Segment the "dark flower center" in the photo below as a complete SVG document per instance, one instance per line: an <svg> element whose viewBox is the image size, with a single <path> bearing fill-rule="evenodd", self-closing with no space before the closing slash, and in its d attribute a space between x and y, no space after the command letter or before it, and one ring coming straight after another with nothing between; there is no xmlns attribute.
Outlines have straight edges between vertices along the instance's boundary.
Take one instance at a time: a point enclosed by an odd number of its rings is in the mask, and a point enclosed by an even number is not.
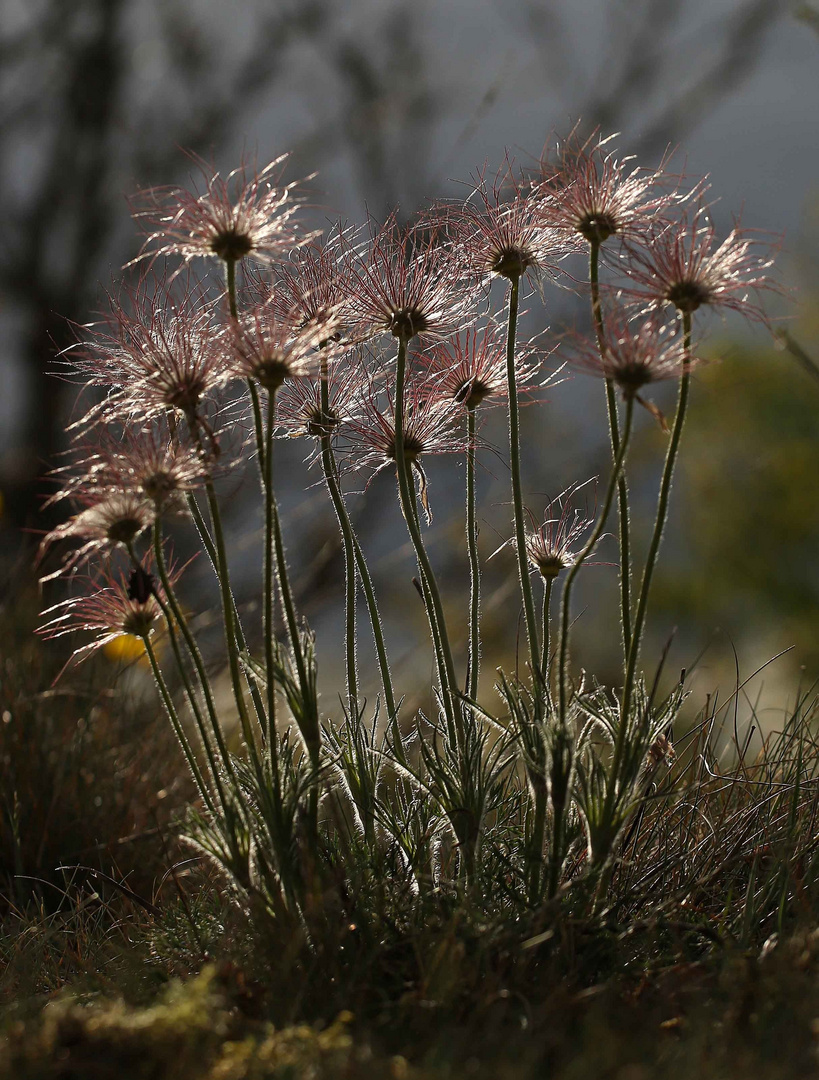
<svg viewBox="0 0 819 1080"><path fill-rule="evenodd" d="M168 406L179 410L187 416L195 416L205 387L202 380L195 378L186 383L173 383L168 386L164 394L165 401Z"/></svg>
<svg viewBox="0 0 819 1080"><path fill-rule="evenodd" d="M393 336L407 340L428 329L428 321L423 312L416 308L405 308L392 311L389 317L389 329Z"/></svg>
<svg viewBox="0 0 819 1080"><path fill-rule="evenodd" d="M556 553L541 550L531 554L532 561L544 579L551 579L556 578L562 569L569 564Z"/></svg>
<svg viewBox="0 0 819 1080"><path fill-rule="evenodd" d="M591 243L602 243L618 231L618 225L613 215L605 213L590 213L585 215L576 222L575 229Z"/></svg>
<svg viewBox="0 0 819 1080"><path fill-rule="evenodd" d="M253 249L253 243L248 233L240 233L231 228L215 235L211 241L210 246L213 253L220 258L227 262L237 262L249 254Z"/></svg>
<svg viewBox="0 0 819 1080"><path fill-rule="evenodd" d="M339 424L339 417L336 411L330 408L328 412L323 414L320 407L312 407L307 414L305 422L305 431L308 436L316 438L321 438L326 434L330 434L333 428Z"/></svg>
<svg viewBox="0 0 819 1080"><path fill-rule="evenodd" d="M404 447L404 457L406 461L415 463L424 450L424 445L421 439L415 434L409 431L405 431L403 443ZM387 456L394 461L397 458L395 440L391 439L387 449Z"/></svg>
<svg viewBox="0 0 819 1080"><path fill-rule="evenodd" d="M130 516L125 516L114 521L109 524L107 530L107 537L113 543L120 543L127 544L135 538L143 528L143 524L138 518Z"/></svg>
<svg viewBox="0 0 819 1080"><path fill-rule="evenodd" d="M462 383L453 396L455 401L464 405L468 409L474 409L480 405L492 392L491 386L487 383L477 378L473 378Z"/></svg>
<svg viewBox="0 0 819 1080"><path fill-rule="evenodd" d="M159 507L168 497L178 489L177 481L169 471L161 470L143 478L141 486L145 495Z"/></svg>
<svg viewBox="0 0 819 1080"><path fill-rule="evenodd" d="M144 605L139 601L140 605L127 613L123 618L121 627L123 632L144 639L149 636L157 613L152 605Z"/></svg>
<svg viewBox="0 0 819 1080"><path fill-rule="evenodd" d="M641 388L653 380L649 363L637 361L616 367L612 376L626 398L635 396Z"/></svg>
<svg viewBox="0 0 819 1080"><path fill-rule="evenodd" d="M501 247L496 253L490 266L491 271L500 276L513 280L519 279L530 266L534 265L534 259L530 253L520 248L512 246Z"/></svg>
<svg viewBox="0 0 819 1080"><path fill-rule="evenodd" d="M290 374L290 365L280 356L274 355L257 360L254 366L253 374L262 387L269 391L276 391Z"/></svg>
<svg viewBox="0 0 819 1080"><path fill-rule="evenodd" d="M711 297L710 291L705 285L698 281L690 279L682 280L671 285L666 294L666 298L676 306L682 313L691 313L698 309L702 304L707 304Z"/></svg>

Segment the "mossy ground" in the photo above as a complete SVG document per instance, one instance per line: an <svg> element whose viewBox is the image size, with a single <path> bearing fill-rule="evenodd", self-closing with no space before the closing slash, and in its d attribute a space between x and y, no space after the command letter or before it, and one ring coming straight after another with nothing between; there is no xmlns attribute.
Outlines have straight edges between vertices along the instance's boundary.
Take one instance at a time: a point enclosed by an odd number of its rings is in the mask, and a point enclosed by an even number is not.
<svg viewBox="0 0 819 1080"><path fill-rule="evenodd" d="M383 1015L355 1015L347 1010L306 1023L275 1025L266 1017L265 994L249 986L240 968L209 963L197 974L170 980L149 1004L129 1004L117 994L116 980L104 990L66 989L38 1003L21 1001L5 1012L0 1058L2 1078L78 1078L189 1078L404 1077L607 1077L637 1080L662 1075L669 1078L782 1078L816 1076L819 1041L819 935L799 934L763 958L735 954L715 962L676 965L638 980L613 978L605 984L582 988L567 982L543 988L540 998L527 999L513 990L452 1008L450 1003L418 998L386 1003Z"/></svg>

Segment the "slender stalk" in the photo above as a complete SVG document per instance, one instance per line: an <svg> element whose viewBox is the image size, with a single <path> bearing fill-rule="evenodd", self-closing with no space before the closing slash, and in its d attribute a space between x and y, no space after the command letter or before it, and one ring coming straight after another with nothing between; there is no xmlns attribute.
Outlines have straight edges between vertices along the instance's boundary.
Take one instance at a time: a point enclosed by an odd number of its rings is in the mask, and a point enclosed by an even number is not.
<svg viewBox="0 0 819 1080"><path fill-rule="evenodd" d="M547 894L549 899L553 898L557 892L559 883L560 871L563 862L564 852L565 812L565 803L561 806L553 806L552 837L548 873Z"/></svg>
<svg viewBox="0 0 819 1080"><path fill-rule="evenodd" d="M533 775L532 784L534 796L535 816L532 833L529 843L528 859L529 863L528 889L530 906L534 906L540 901L542 867L547 805L547 790L545 778L540 775Z"/></svg>
<svg viewBox="0 0 819 1080"><path fill-rule="evenodd" d="M228 299L230 315L234 319L238 319L237 300L236 277L236 259L225 259L226 269L226 290Z"/></svg>
<svg viewBox="0 0 819 1080"><path fill-rule="evenodd" d="M236 282L236 259L231 259L225 260L226 268L226 291L231 319L238 321L237 287ZM246 382L249 390L254 417L255 428L257 432L262 431L262 413L258 390L252 379L248 378ZM257 449L260 471L264 474L264 441L257 441Z"/></svg>
<svg viewBox="0 0 819 1080"><path fill-rule="evenodd" d="M480 650L480 595L481 577L478 547L478 532L476 510L475 461L476 451L476 408L467 409L468 443L466 461L466 527L470 574L469 639L469 647L466 686L466 694L473 701L477 699L479 680Z"/></svg>
<svg viewBox="0 0 819 1080"><path fill-rule="evenodd" d="M509 432L510 462L514 511L515 536L520 584L532 675L536 688L542 683L535 611L525 539L525 525L521 479L519 417L515 361L515 346L519 299L520 276L509 279L511 283L509 302L507 345L508 424Z"/></svg>
<svg viewBox="0 0 819 1080"><path fill-rule="evenodd" d="M384 695L385 705L389 719L395 722L398 713L379 612L371 576L364 555L357 537L350 522L351 534L358 573L361 581L370 618L372 630ZM342 498L341 503L344 509L345 516L349 519Z"/></svg>
<svg viewBox="0 0 819 1080"><path fill-rule="evenodd" d="M280 789L276 724L276 685L274 677L276 651L274 613L274 547L272 499L265 496L265 524L263 626L266 670L267 718L267 749L277 797ZM264 487L266 496L272 492L273 436L275 424L275 390L270 390L268 396L268 410L264 462Z"/></svg>
<svg viewBox="0 0 819 1080"><path fill-rule="evenodd" d="M178 602L167 572L161 541L160 527L158 520L153 527L153 544L156 567L173 617L184 639L198 676L211 726L226 772L234 779L233 768L218 718L212 691L199 648Z"/></svg>
<svg viewBox="0 0 819 1080"><path fill-rule="evenodd" d="M550 662L550 614L551 598L554 581L553 577L544 578L544 592L542 606L542 637L541 670L545 684L547 680L547 674Z"/></svg>
<svg viewBox="0 0 819 1080"><path fill-rule="evenodd" d="M345 560L345 652L348 700L351 716L358 715L358 681L356 647L356 602L357 598L355 557L352 532L337 482L336 464L332 449L332 439L328 422L329 414L329 389L326 357L322 355L320 389L320 405L322 418L321 450L323 471L341 533Z"/></svg>
<svg viewBox="0 0 819 1080"><path fill-rule="evenodd" d="M220 798L224 805L224 794L214 752L194 689L191 683L182 655L172 616L164 603L159 600L165 620L177 668L180 674L189 704L195 720L208 761L212 778Z"/></svg>
<svg viewBox="0 0 819 1080"><path fill-rule="evenodd" d="M182 749L201 796L209 810L213 813L215 808L193 751L175 707L173 700L158 663L157 658L149 637L147 635L142 638L156 684L175 733Z"/></svg>
<svg viewBox="0 0 819 1080"><path fill-rule="evenodd" d="M201 655L171 585L165 562L161 541L160 527L158 519L153 526L153 545L157 571L174 620L180 629L197 672L214 734L228 781L229 789L234 798L239 794L238 780L221 731L209 682ZM232 857L243 861L235 828L235 822L238 808L228 796L218 770L204 724L200 722L200 731L208 756L214 782L222 809L222 823L227 832ZM176 662L182 675L188 697L198 723L201 716L195 702L195 696L186 675L184 666L173 632L173 624L168 610L155 590L154 595L163 611L174 648ZM211 801L209 808L214 809Z"/></svg>
<svg viewBox="0 0 819 1080"><path fill-rule="evenodd" d="M231 318L238 323L238 313L236 275L236 259L227 259L226 264L226 288ZM260 692L254 679L248 677L248 683L263 736L267 725L269 729L275 731L274 719L266 718ZM189 503L193 502L196 509L195 518L201 538L206 547L212 564L218 574L216 552L209 534L201 518L195 499L190 498ZM247 384L253 408L255 431L259 434L262 430L262 420L261 407L257 388L253 380L248 377ZM235 601L233 597L233 622L236 633L237 646L241 652L248 652L247 645L241 625ZM265 468L264 461L265 448L263 440L257 438L257 452L260 471L263 477Z"/></svg>
<svg viewBox="0 0 819 1080"><path fill-rule="evenodd" d="M305 705L315 704L309 684L302 642L300 637L295 605L289 581L283 538L273 479L272 467L273 463L272 440L273 416L269 414L267 429L256 426L257 446L268 446L263 456L264 466L263 472L266 525L266 553L272 539L272 552L275 558L270 565L274 567L296 670L297 678ZM306 730L300 723L300 729L314 772L318 776L320 760L320 726L317 714L310 718L310 729ZM310 786L307 817L310 842L315 849L318 833L318 781ZM266 635L266 650L272 645L272 636ZM269 670L268 694L272 684L272 666ZM272 604L272 584L271 591L266 590L266 603L268 596ZM267 652L267 662L271 664L271 654Z"/></svg>
<svg viewBox="0 0 819 1080"><path fill-rule="evenodd" d="M199 536L214 571L217 571L217 559L216 550L211 536L206 524L199 505L193 492L189 492L187 496L187 504L191 513Z"/></svg>
<svg viewBox="0 0 819 1080"><path fill-rule="evenodd" d="M216 549L198 503L193 493L189 492L187 496L187 504L193 518L198 535L214 571L218 575L218 565ZM267 725L265 707L257 681L248 675L247 681L261 730L264 738ZM231 597L233 609L233 624L236 637L236 646L240 654L249 652L235 599L231 591Z"/></svg>
<svg viewBox="0 0 819 1080"><path fill-rule="evenodd" d="M288 633L293 651L300 685L306 687L306 671L298 628L295 606L290 588L277 503L272 481L268 496L267 489L265 497L270 500L272 516L272 530L275 558L275 564ZM266 432L261 420L261 411L255 428L256 444L264 451ZM266 469L263 473L263 480L267 474Z"/></svg>
<svg viewBox="0 0 819 1080"><path fill-rule="evenodd" d="M631 640L631 566L629 513L627 479L622 472L618 481L618 500L621 598L621 617L624 648L624 656L628 656ZM590 246L590 285L592 308L600 360L605 360L605 335L599 289L599 262L600 240L592 240ZM616 458L619 450L620 438L618 414L615 387L612 379L605 379L606 397L613 462Z"/></svg>
<svg viewBox="0 0 819 1080"><path fill-rule="evenodd" d="M415 490L404 451L404 395L407 349L407 338L401 334L398 338L394 425L395 453L401 506L415 551L427 600L427 613L436 649L442 698L447 718L459 730L462 726L460 719L460 710L454 706L453 691L456 685L452 655L445 623L442 604L436 580L423 543L417 512Z"/></svg>
<svg viewBox="0 0 819 1080"><path fill-rule="evenodd" d="M601 536L610 510L619 475L625 459L631 432L634 402L632 397L627 400L624 428L617 456L614 462L603 504L596 523L587 541L569 570L563 587L559 647L558 684L559 716L561 725L565 725L567 710L568 654L570 627L570 602L572 586L581 567Z"/></svg>
<svg viewBox="0 0 819 1080"><path fill-rule="evenodd" d="M445 654L437 612L427 577L419 563L420 574L417 581L426 613L428 617L434 652L439 673L439 681L444 685L443 673L447 671ZM463 724L463 715L460 705L453 701L450 709L445 707L445 713L451 740L455 746L465 746L465 732ZM421 534L421 521L417 493L410 471L410 508L413 515L414 525L419 537ZM451 679L454 679L454 668L451 669ZM449 685L454 687L455 683L450 680Z"/></svg>
<svg viewBox="0 0 819 1080"><path fill-rule="evenodd" d="M243 735L252 761L258 767L258 752L244 696L242 676L237 649L237 621L235 617L235 607L230 582L229 567L219 505L212 479L208 478L205 484L216 556L217 572L221 598L225 640L232 688Z"/></svg>
<svg viewBox="0 0 819 1080"><path fill-rule="evenodd" d="M611 762L604 809L604 820L611 822L616 800L620 792L618 778L627 739L631 726L629 722L636 679L636 669L645 622L650 586L667 517L671 487L688 401L690 378L690 366L684 360L684 369L681 377L677 409L661 480L656 519L642 580L637 606L624 683L619 722ZM684 313L682 318L685 357L689 356L691 339L691 313ZM598 884L598 897L603 895L613 872L613 864L609 864ZM607 846L604 857L608 856L610 850Z"/></svg>
<svg viewBox="0 0 819 1080"><path fill-rule="evenodd" d="M262 420L262 413L258 390L257 386L252 378L248 378L246 381L251 401L254 420L254 430L257 436L256 440L258 464L259 464L260 475L263 482L265 474L265 455L266 451L265 440L259 436L264 431Z"/></svg>
<svg viewBox="0 0 819 1080"><path fill-rule="evenodd" d="M208 761L211 778L224 808L226 803L214 751L204 718L181 651L173 615L161 594L154 587L153 596L161 611L164 618L176 665ZM137 556L132 543L126 545L129 556L134 567L141 569L142 565ZM210 809L214 809L210 800L206 795L206 800Z"/></svg>
<svg viewBox="0 0 819 1080"><path fill-rule="evenodd" d="M285 553L277 502L272 488L267 495L271 507L272 515L274 548L276 559L276 568L280 593L291 645L294 656L299 684L303 688L308 685L305 661L298 626L298 621L287 569Z"/></svg>
<svg viewBox="0 0 819 1080"><path fill-rule="evenodd" d="M621 730L626 728L634 690L637 665L645 623L649 595L652 579L667 518L671 487L687 408L690 384L690 368L688 363L691 341L691 314L685 311L682 319L685 360L680 385L677 409L662 476L655 523L640 589L624 684L621 715Z"/></svg>
<svg viewBox="0 0 819 1080"><path fill-rule="evenodd" d="M389 720L393 723L397 716L397 708L378 606L371 575L363 552L353 527L340 486L338 470L331 440L327 456L322 452L322 460L324 475L342 533L349 537L359 578L363 589L370 620L382 684L385 705ZM345 547L348 542L345 538Z"/></svg>

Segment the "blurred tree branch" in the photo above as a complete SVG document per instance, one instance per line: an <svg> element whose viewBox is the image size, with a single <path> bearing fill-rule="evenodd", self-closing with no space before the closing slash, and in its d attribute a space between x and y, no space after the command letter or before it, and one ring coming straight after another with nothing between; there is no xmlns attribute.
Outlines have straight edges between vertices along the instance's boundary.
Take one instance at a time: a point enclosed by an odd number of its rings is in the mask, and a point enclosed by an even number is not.
<svg viewBox="0 0 819 1080"><path fill-rule="evenodd" d="M276 12L258 16L246 47L230 62L218 34L206 31L206 22L179 0L158 4L157 46L167 52L169 72L145 99L133 87L140 79L130 24L148 8L131 0L45 0L17 16L18 27L9 29L14 20L5 18L0 36L0 78L6 104L0 118L0 196L10 226L0 262L0 283L5 309L15 311L16 352L27 378L29 399L19 451L4 469L5 522L17 527L33 521L38 473L60 444L64 408L59 384L47 374L55 350L69 344L68 320L82 320L104 268L123 262L123 244L116 235L121 188L133 177L168 179L179 166L179 145L196 152L221 146L228 139L235 116L274 82L292 41L322 23L325 0L278 6Z"/></svg>
<svg viewBox="0 0 819 1080"><path fill-rule="evenodd" d="M797 362L804 371L814 379L819 381L819 364L796 340L787 330L777 330L774 336L780 347L789 353Z"/></svg>
<svg viewBox="0 0 819 1080"><path fill-rule="evenodd" d="M680 0L613 0L601 6L600 17L606 20L601 56L591 61L571 35L558 0L526 0L519 11L529 42L541 52L550 85L556 83L588 130L600 126L605 132L630 128L634 150L644 153L662 152L670 143L676 143L702 122L735 87L752 72L768 31L789 12L780 0L742 0L729 14L712 19L706 28L692 21L691 4ZM697 73L669 91L671 70ZM667 100L652 116L645 103ZM712 54L703 70L704 41Z"/></svg>

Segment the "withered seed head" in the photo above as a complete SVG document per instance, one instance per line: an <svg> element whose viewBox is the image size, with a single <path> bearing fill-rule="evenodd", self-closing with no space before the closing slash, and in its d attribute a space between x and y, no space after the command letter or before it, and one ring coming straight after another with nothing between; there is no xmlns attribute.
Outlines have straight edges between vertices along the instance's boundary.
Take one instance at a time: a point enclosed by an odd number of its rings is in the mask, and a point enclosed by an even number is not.
<svg viewBox="0 0 819 1080"><path fill-rule="evenodd" d="M264 389L271 391L277 390L291 373L291 367L280 355L274 354L267 357L260 358L256 363L253 370L253 375Z"/></svg>
<svg viewBox="0 0 819 1080"><path fill-rule="evenodd" d="M692 313L702 305L709 302L709 292L704 286L695 280L682 280L671 285L666 295L668 300L680 311L684 313Z"/></svg>
<svg viewBox="0 0 819 1080"><path fill-rule="evenodd" d="M513 281L519 279L534 262L534 258L523 249L510 246L501 249L495 256L490 268L493 273Z"/></svg>
<svg viewBox="0 0 819 1080"><path fill-rule="evenodd" d="M476 377L463 383L453 396L453 400L471 410L477 408L493 391L493 387L486 382Z"/></svg>
<svg viewBox="0 0 819 1080"><path fill-rule="evenodd" d="M618 225L613 215L605 213L590 213L576 222L576 230L591 243L603 243L618 231Z"/></svg>
<svg viewBox="0 0 819 1080"><path fill-rule="evenodd" d="M412 308L407 308L391 312L390 318L390 332L394 337L409 340L418 334L425 332L429 325L428 320L421 310Z"/></svg>

